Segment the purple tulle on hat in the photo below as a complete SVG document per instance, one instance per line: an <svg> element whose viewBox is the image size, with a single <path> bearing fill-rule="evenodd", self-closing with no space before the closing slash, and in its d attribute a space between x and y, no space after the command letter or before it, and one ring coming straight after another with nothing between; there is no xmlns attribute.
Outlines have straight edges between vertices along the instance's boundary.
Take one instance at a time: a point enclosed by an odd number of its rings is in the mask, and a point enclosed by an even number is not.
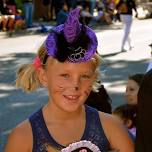
<svg viewBox="0 0 152 152"><path fill-rule="evenodd" d="M58 39L57 38L57 34L61 34L63 33L65 40L66 38L67 43L72 46L73 44L77 39L77 38L81 32L82 28L82 24L79 23L79 19L80 9L76 8L70 12L68 17L65 23L54 28L53 29L54 32L51 32L48 36L45 42L46 52L47 50L48 55L53 57L56 58L57 58L56 56L58 49L57 43ZM77 49L76 47L76 51L66 58L71 62L84 62L90 60L95 53L97 49L98 41L97 43L97 38L93 30L87 26L85 26L85 34L89 37L90 41L86 50L80 46ZM80 49L80 53L79 51Z"/></svg>
<svg viewBox="0 0 152 152"><path fill-rule="evenodd" d="M79 18L80 14L80 10L81 9L77 8L73 10L72 10L69 15L65 23L64 24L64 30L63 28L64 35L66 39L69 43L73 42L77 36L78 35L79 35L81 28L80 30Z"/></svg>

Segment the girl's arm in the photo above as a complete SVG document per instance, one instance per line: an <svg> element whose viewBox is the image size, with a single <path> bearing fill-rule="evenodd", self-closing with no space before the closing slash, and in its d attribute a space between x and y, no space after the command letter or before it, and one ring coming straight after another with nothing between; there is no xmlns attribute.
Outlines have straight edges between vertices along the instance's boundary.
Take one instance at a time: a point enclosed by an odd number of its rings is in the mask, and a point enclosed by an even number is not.
<svg viewBox="0 0 152 152"><path fill-rule="evenodd" d="M120 152L134 152L134 144L130 137L129 136L129 135L126 129L120 121L115 118L111 115L103 113L100 113L100 119L102 123L104 131L110 143L112 149Z"/></svg>
<svg viewBox="0 0 152 152"><path fill-rule="evenodd" d="M5 148L5 152L29 152L33 150L31 150L32 148L32 134L30 125L28 121L27 121L25 122L24 122L12 130L12 131L9 136L8 141Z"/></svg>

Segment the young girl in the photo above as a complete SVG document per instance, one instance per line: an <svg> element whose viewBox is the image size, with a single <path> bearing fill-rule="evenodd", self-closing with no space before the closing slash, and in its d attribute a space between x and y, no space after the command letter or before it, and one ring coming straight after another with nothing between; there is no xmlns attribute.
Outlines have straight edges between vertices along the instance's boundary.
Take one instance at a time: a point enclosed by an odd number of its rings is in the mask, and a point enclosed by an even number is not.
<svg viewBox="0 0 152 152"><path fill-rule="evenodd" d="M80 24L78 19L80 10L76 9L71 11L64 25L56 26L48 36L45 42L39 50L33 64L24 65L18 70L16 83L18 87L22 87L26 92L30 92L36 90L38 86L42 85L47 88L49 96L48 103L29 118L19 125L11 132L6 148L5 152L47 152L60 151L67 147L70 143L78 142L79 148L80 146L78 141L88 141L96 145L101 152L106 152L109 150L117 150L120 152L134 152L134 146L123 126L108 114L100 112L84 104L92 89L97 91L98 86L97 79L99 72L100 57L96 54L97 46L97 39L95 34L89 27ZM72 150L74 148L71 147L67 152Z"/></svg>
<svg viewBox="0 0 152 152"><path fill-rule="evenodd" d="M135 105L139 104L137 102L137 97L138 91L140 87L140 85L144 76L144 73L135 73L137 74L130 75L128 78L128 80L126 86L126 90L125 94L127 101L128 104L131 105Z"/></svg>

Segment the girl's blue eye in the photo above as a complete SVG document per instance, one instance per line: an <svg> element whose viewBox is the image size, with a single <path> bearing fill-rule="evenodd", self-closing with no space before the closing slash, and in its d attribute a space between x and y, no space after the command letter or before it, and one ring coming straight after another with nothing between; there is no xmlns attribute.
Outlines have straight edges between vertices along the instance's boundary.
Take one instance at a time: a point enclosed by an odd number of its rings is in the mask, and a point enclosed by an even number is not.
<svg viewBox="0 0 152 152"><path fill-rule="evenodd" d="M134 91L136 89L130 88L130 91Z"/></svg>
<svg viewBox="0 0 152 152"><path fill-rule="evenodd" d="M61 74L61 77L68 78L69 78L69 75L67 74Z"/></svg>
<svg viewBox="0 0 152 152"><path fill-rule="evenodd" d="M84 79L90 79L91 76L89 75L82 75L81 77Z"/></svg>

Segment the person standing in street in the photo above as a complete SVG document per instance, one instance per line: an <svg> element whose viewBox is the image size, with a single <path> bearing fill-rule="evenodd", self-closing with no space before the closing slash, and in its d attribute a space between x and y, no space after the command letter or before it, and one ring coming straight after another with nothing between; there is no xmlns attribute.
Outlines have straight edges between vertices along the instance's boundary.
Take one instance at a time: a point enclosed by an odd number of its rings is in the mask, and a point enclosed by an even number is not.
<svg viewBox="0 0 152 152"><path fill-rule="evenodd" d="M116 7L116 10L117 8L119 15L120 13L120 18L121 20L124 25L124 34L121 46L121 52L126 52L127 50L125 48L126 42L128 42L128 46L129 50L131 50L133 46L131 44L130 33L132 22L133 9L134 9L136 13L136 18L138 15L136 8L135 2L132 0L120 0Z"/></svg>
<svg viewBox="0 0 152 152"><path fill-rule="evenodd" d="M94 0L90 0L89 2L90 8L90 12L92 16L94 14L94 10L96 3L96 1Z"/></svg>
<svg viewBox="0 0 152 152"><path fill-rule="evenodd" d="M26 28L31 28L33 25L33 8L34 10L33 0L23 0L24 6L24 11L26 26Z"/></svg>

